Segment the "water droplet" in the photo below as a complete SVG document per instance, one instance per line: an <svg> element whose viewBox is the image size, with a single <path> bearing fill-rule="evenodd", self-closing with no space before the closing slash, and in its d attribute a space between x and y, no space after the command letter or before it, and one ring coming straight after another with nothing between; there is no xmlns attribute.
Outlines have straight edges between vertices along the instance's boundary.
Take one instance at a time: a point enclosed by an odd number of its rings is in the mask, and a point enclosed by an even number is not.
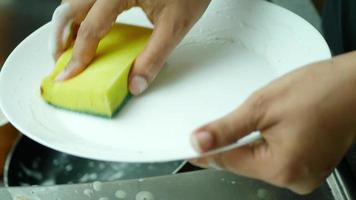
<svg viewBox="0 0 356 200"><path fill-rule="evenodd" d="M107 166L103 163L100 163L99 165L99 169L102 170Z"/></svg>
<svg viewBox="0 0 356 200"><path fill-rule="evenodd" d="M41 159L39 158L35 158L32 163L32 168L34 169L38 169L40 164Z"/></svg>
<svg viewBox="0 0 356 200"><path fill-rule="evenodd" d="M90 179L93 180L97 179L98 178L98 174L97 173L94 173L90 174Z"/></svg>
<svg viewBox="0 0 356 200"><path fill-rule="evenodd" d="M51 186L56 184L56 182L54 178L55 177L50 177L46 180L45 180L38 185L47 186Z"/></svg>
<svg viewBox="0 0 356 200"><path fill-rule="evenodd" d="M268 191L265 189L261 188L257 190L257 195L258 199L267 199L268 197Z"/></svg>
<svg viewBox="0 0 356 200"><path fill-rule="evenodd" d="M107 197L100 197L99 200L109 200L109 198Z"/></svg>
<svg viewBox="0 0 356 200"><path fill-rule="evenodd" d="M115 192L115 197L117 197L119 199L125 199L127 195L125 191L121 190L119 190Z"/></svg>
<svg viewBox="0 0 356 200"><path fill-rule="evenodd" d="M95 165L96 164L92 161L91 160L88 164L89 167L94 167Z"/></svg>
<svg viewBox="0 0 356 200"><path fill-rule="evenodd" d="M60 165L59 164L59 160L58 159L54 159L52 162L54 166Z"/></svg>
<svg viewBox="0 0 356 200"><path fill-rule="evenodd" d="M136 194L136 200L154 200L154 197L152 193L147 191L140 191L140 192Z"/></svg>
<svg viewBox="0 0 356 200"><path fill-rule="evenodd" d="M73 170L73 166L70 164L69 164L65 166L65 170L68 172Z"/></svg>
<svg viewBox="0 0 356 200"><path fill-rule="evenodd" d="M112 176L108 178L107 181L112 181L121 179L124 175L125 175L123 171L119 171L115 173L111 175Z"/></svg>

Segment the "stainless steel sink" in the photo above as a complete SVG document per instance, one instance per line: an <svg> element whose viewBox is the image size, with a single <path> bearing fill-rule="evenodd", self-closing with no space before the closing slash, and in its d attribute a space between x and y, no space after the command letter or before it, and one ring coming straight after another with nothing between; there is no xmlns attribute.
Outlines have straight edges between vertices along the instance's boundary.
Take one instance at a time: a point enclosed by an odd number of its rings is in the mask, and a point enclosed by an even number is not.
<svg viewBox="0 0 356 200"><path fill-rule="evenodd" d="M0 0L0 67L6 58L19 42L36 29L50 20L52 12L59 3L59 1L47 0ZM253 189L257 187L264 189L262 190L277 194L275 196L281 197L280 199L326 199L349 200L356 199L355 194L353 194L355 187L350 179L351 175L347 170L347 168L342 166L342 163L341 166L333 172L333 173L323 185L311 195L302 197L293 194L286 190L278 188L252 180L244 178L238 178L241 182L243 188L251 188L246 190L246 194L255 190ZM229 199L234 199L237 197L232 197ZM219 192L218 187L216 192ZM0 200L1 199L1 192L0 195Z"/></svg>

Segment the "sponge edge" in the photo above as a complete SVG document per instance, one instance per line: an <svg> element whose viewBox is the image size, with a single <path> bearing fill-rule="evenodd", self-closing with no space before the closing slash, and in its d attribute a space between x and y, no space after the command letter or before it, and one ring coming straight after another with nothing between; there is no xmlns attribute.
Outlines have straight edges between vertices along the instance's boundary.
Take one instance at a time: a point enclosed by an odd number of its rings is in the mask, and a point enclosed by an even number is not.
<svg viewBox="0 0 356 200"><path fill-rule="evenodd" d="M131 66L138 54L142 51L150 36L153 30L136 26L121 24L115 24L110 31L99 43L95 57L89 66L79 75L69 80L61 82L55 81L56 76L63 70L69 61L72 55L73 49L71 48L64 52L58 60L54 69L47 77L43 79L41 86L41 94L44 100L57 107L73 111L87 113L107 117L112 117L123 103L128 95L128 77Z"/></svg>

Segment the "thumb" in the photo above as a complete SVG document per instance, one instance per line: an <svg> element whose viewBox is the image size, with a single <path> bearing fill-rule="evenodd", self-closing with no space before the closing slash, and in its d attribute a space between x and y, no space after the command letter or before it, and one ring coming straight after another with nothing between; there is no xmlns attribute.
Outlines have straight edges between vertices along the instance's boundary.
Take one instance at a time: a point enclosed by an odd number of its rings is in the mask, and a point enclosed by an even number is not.
<svg viewBox="0 0 356 200"><path fill-rule="evenodd" d="M192 145L196 151L202 153L221 147L234 143L239 139L258 129L258 125L264 114L264 108L262 107L263 103L260 102L261 98L256 98L254 94L252 97L251 97L237 109L231 113L198 129L193 133L191 137L191 141Z"/></svg>

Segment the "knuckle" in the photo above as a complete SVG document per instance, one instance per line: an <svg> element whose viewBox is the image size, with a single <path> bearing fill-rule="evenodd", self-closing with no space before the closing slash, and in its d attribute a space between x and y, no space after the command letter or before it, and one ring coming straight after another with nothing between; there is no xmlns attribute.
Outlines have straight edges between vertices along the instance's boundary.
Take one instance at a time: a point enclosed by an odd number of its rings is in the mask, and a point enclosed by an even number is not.
<svg viewBox="0 0 356 200"><path fill-rule="evenodd" d="M80 26L78 33L79 37L80 37L85 40L91 40L95 39L96 40L100 39L100 29L98 27L87 21L83 21Z"/></svg>
<svg viewBox="0 0 356 200"><path fill-rule="evenodd" d="M228 144L231 139L229 138L229 134L225 134L227 133L226 126L223 121L224 120L219 120L214 123L209 124L207 127L207 128L211 133L213 136L213 140L215 143L215 145L221 146L225 144Z"/></svg>
<svg viewBox="0 0 356 200"><path fill-rule="evenodd" d="M260 90L258 90L251 95L250 100L250 106L251 106L253 110L257 111L259 110L263 110L267 105L267 95L264 91Z"/></svg>
<svg viewBox="0 0 356 200"><path fill-rule="evenodd" d="M153 57L149 56L142 59L138 59L135 61L134 68L134 73L142 75L147 78L150 82L154 80L158 74L161 69L162 69L164 65L157 62Z"/></svg>
<svg viewBox="0 0 356 200"><path fill-rule="evenodd" d="M135 66L137 66L139 71L142 72L147 73L148 68L152 68L149 66L154 66L156 61L153 56L149 55L145 55L143 58L142 56L137 58L135 62Z"/></svg>
<svg viewBox="0 0 356 200"><path fill-rule="evenodd" d="M70 68L74 68L72 69L81 68L83 66L84 66L89 63L90 63L91 59L91 58L88 54L81 52L76 54L75 54L70 61L70 65L67 66Z"/></svg>
<svg viewBox="0 0 356 200"><path fill-rule="evenodd" d="M261 90L254 92L247 101L247 108L249 111L249 113L251 120L256 122L261 121L266 117L267 111L269 108L269 103L270 105L268 98L269 98L266 92L262 90ZM257 123L256 126L258 126Z"/></svg>
<svg viewBox="0 0 356 200"><path fill-rule="evenodd" d="M174 22L173 31L172 29L173 33L173 34L177 35L181 35L183 34L190 28L191 24L191 19L187 18L183 18L181 19L175 23Z"/></svg>

